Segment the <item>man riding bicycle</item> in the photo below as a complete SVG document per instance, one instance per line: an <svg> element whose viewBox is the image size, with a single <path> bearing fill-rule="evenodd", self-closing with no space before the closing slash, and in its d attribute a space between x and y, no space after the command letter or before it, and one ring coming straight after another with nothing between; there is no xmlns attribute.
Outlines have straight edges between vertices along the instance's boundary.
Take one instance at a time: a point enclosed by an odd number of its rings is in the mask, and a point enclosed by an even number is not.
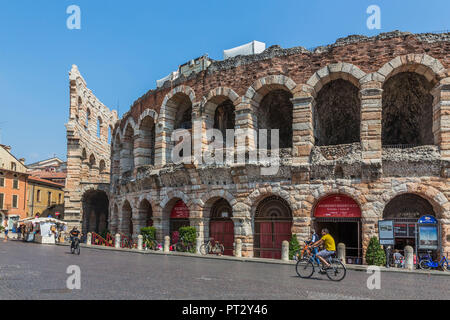
<svg viewBox="0 0 450 320"><path fill-rule="evenodd" d="M74 240L76 239L80 239L80 230L79 232L77 228L75 225L71 231L70 230L69 236L70 234L71 248L75 247L74 246L74 242L75 244Z"/></svg>
<svg viewBox="0 0 450 320"><path fill-rule="evenodd" d="M326 259L334 254L336 250L334 238L330 235L328 229L325 228L321 230L322 238L318 241L312 244L312 248L318 247L319 246L323 244L324 245L324 249L320 251L317 255L317 256L322 263L323 269L322 267L322 271L323 271L331 266L330 265L326 260Z"/></svg>

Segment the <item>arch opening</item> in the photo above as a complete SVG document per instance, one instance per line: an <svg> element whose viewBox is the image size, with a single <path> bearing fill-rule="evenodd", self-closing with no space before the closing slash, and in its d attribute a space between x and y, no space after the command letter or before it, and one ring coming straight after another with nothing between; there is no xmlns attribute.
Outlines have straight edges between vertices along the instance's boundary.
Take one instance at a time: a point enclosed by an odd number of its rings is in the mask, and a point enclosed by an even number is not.
<svg viewBox="0 0 450 320"><path fill-rule="evenodd" d="M99 234L107 231L108 227L109 204L109 200L107 195L104 191L94 190L90 190L85 193L82 198L83 217L82 224L82 231L85 235L89 232L94 232Z"/></svg>
<svg viewBox="0 0 450 320"><path fill-rule="evenodd" d="M224 248L224 255L233 255L234 241L234 223L231 219L233 215L231 206L227 200L222 198L218 198L220 199L215 200L211 207L210 212L210 217L209 232L210 236L213 240L223 244Z"/></svg>
<svg viewBox="0 0 450 320"><path fill-rule="evenodd" d="M279 148L292 148L292 133L293 111L293 105L290 99L294 96L290 92L283 89L275 89L266 94L261 101L256 113L257 113L257 117L258 129L267 129L267 148L271 150L271 129L279 129ZM259 145L259 138L258 140L258 147Z"/></svg>
<svg viewBox="0 0 450 320"><path fill-rule="evenodd" d="M325 84L318 93L316 99L316 103L313 114L314 122L315 145L320 146L347 144L354 143L360 141L360 108L361 104L359 96L359 90L352 82L341 79L336 79Z"/></svg>
<svg viewBox="0 0 450 320"><path fill-rule="evenodd" d="M433 125L433 98L431 91L433 84L427 80L424 76L413 72L401 72L389 78L383 85L382 106L382 142L383 146L401 145L417 146L424 145L431 145L435 142L432 129Z"/></svg>

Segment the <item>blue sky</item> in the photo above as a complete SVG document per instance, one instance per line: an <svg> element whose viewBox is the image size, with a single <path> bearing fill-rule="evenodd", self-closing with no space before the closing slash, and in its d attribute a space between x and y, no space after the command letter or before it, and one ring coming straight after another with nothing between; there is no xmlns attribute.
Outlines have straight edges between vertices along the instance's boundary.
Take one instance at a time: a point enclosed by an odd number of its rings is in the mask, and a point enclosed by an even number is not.
<svg viewBox="0 0 450 320"><path fill-rule="evenodd" d="M65 124L68 118L69 106L69 94L68 73L72 64L77 64L89 87L104 104L111 108L120 107L120 114L126 112L134 101L150 89L155 88L155 80L164 77L184 62L207 53L214 59L222 59L222 51L254 40L265 42L268 46L277 44L285 48L296 46L312 47L334 43L337 38L353 34L373 35L398 29L418 33L450 29L450 0L407 1L353 0L332 1L270 0L245 0L163 1L141 0L118 1L110 0L16 0L12 1L0 0L0 125L1 143L11 145L16 156L26 158L28 163L56 155L65 159L66 153ZM81 30L70 30L66 28L67 7L74 4L81 8ZM366 25L368 5L377 4L381 9L381 30L369 30Z"/></svg>

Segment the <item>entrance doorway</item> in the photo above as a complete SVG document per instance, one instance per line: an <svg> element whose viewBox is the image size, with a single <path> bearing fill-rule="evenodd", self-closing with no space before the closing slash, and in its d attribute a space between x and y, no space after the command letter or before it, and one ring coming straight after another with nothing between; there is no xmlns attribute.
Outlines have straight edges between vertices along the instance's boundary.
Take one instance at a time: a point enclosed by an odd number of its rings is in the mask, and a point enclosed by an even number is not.
<svg viewBox="0 0 450 320"><path fill-rule="evenodd" d="M435 216L434 210L431 204L425 199L415 194L403 194L393 198L386 206L383 212L383 220L393 220L394 230L394 248L402 252L403 254L404 247L407 245L413 247L414 251L422 254L417 251L417 242L418 222L419 218L426 215ZM433 256L437 257L437 251L432 253Z"/></svg>
<svg viewBox="0 0 450 320"><path fill-rule="evenodd" d="M105 192L96 190L92 190L86 192L83 196L82 200L83 212L82 229L82 233L86 234L89 232L102 233L106 233L108 226L107 218L109 215L109 202L107 194Z"/></svg>
<svg viewBox="0 0 450 320"><path fill-rule="evenodd" d="M227 200L223 199L218 199L213 205L211 209L210 220L210 228L209 226L210 237L222 244L223 244L224 248L224 255L233 255L234 233L234 224L231 218L232 216L232 209L230 205Z"/></svg>
<svg viewBox="0 0 450 320"><path fill-rule="evenodd" d="M333 194L323 198L318 202L314 208L314 223L312 224L319 236L322 229L326 228L334 239L337 248L338 243L344 243L346 247L346 263L351 264L362 264L361 231L360 219L361 217L361 210L357 202L346 195L338 194Z"/></svg>
<svg viewBox="0 0 450 320"><path fill-rule="evenodd" d="M315 229L317 233L321 236L321 230L324 228L328 229L335 241L336 247L338 243L344 243L346 246L346 262L350 264L362 264L362 254L360 246L361 241L360 236L360 224L359 219L347 219L343 218L339 219L335 219L317 218L315 222Z"/></svg>
<svg viewBox="0 0 450 320"><path fill-rule="evenodd" d="M256 210L254 225L254 256L256 257L276 259L281 259L281 249L283 240L290 241L292 235L291 231L292 227L292 214L291 209L285 200L276 196L270 196L261 201Z"/></svg>
<svg viewBox="0 0 450 320"><path fill-rule="evenodd" d="M170 233L171 243L174 244L179 241L179 229L182 227L190 226L189 215L189 210L185 203L181 200L178 200L172 209L170 216Z"/></svg>

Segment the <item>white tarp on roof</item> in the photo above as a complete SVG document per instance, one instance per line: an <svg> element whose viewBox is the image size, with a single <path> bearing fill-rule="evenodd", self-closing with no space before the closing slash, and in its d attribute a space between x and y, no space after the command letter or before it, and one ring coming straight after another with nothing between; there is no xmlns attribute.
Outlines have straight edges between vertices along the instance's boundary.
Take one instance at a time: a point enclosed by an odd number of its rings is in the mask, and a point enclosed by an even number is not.
<svg viewBox="0 0 450 320"><path fill-rule="evenodd" d="M167 76L161 79L156 81L157 85L157 88L161 87L167 81L172 81L179 77L179 72L178 70L171 73Z"/></svg>
<svg viewBox="0 0 450 320"><path fill-rule="evenodd" d="M226 50L223 51L224 60L240 55L248 55L257 54L262 52L265 50L266 44L258 41L252 41L251 43L245 44L241 46Z"/></svg>

